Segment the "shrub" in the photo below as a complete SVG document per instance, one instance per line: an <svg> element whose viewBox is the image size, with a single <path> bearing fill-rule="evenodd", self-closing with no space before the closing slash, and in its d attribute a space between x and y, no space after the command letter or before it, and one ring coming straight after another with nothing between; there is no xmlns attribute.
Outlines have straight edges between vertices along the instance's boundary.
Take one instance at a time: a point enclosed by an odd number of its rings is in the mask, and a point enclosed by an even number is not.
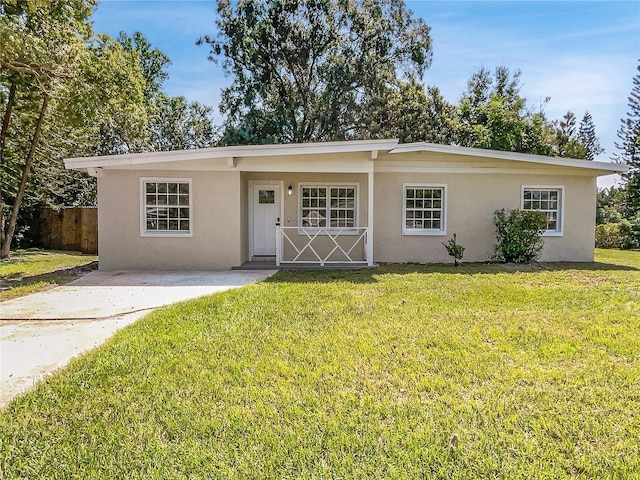
<svg viewBox="0 0 640 480"><path fill-rule="evenodd" d="M605 224L596 225L595 238L595 246L598 248L622 248L624 238L621 231L621 223L607 223Z"/></svg>
<svg viewBox="0 0 640 480"><path fill-rule="evenodd" d="M449 255L454 258L454 265L458 266L460 261L462 260L465 248L461 245L457 243L455 232L452 238L445 242L441 242L446 249Z"/></svg>
<svg viewBox="0 0 640 480"><path fill-rule="evenodd" d="M542 212L536 210L502 209L494 212L494 222L496 229L497 242L495 248L494 260L517 263L531 262L541 255L544 244L542 234L546 227L546 215Z"/></svg>
<svg viewBox="0 0 640 480"><path fill-rule="evenodd" d="M640 248L640 213L635 218L630 220L626 219L622 220L619 224L620 232L622 239L621 248L626 249L636 249Z"/></svg>
<svg viewBox="0 0 640 480"><path fill-rule="evenodd" d="M602 224L596 226L596 234L595 241L596 247L601 248L640 249L640 214L631 219L623 219L618 222Z"/></svg>

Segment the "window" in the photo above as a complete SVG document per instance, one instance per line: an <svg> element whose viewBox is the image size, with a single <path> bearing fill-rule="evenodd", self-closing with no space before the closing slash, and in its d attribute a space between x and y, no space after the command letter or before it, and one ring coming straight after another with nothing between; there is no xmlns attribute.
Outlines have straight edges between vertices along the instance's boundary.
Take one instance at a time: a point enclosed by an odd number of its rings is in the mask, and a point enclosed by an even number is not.
<svg viewBox="0 0 640 480"><path fill-rule="evenodd" d="M261 204L275 204L275 190L264 190L260 189L259 191L258 198L258 203Z"/></svg>
<svg viewBox="0 0 640 480"><path fill-rule="evenodd" d="M142 209L141 222L141 236L173 236L178 235L191 236L192 230L191 179L141 178Z"/></svg>
<svg viewBox="0 0 640 480"><path fill-rule="evenodd" d="M547 225L545 234L550 235L562 235L562 215L563 187L544 187L523 186L522 193L522 210L539 210L547 215Z"/></svg>
<svg viewBox="0 0 640 480"><path fill-rule="evenodd" d="M408 235L446 235L446 185L435 185L405 184L403 198L403 234Z"/></svg>
<svg viewBox="0 0 640 480"><path fill-rule="evenodd" d="M318 228L355 228L357 224L357 187L352 185L318 186L302 185L300 194L301 204L301 227Z"/></svg>

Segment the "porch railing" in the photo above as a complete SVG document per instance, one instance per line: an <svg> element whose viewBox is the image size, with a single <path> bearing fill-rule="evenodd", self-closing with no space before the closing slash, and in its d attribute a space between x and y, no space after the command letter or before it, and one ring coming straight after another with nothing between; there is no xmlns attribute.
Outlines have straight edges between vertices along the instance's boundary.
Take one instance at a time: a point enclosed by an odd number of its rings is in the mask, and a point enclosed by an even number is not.
<svg viewBox="0 0 640 480"><path fill-rule="evenodd" d="M362 227L335 229L337 228L316 227L312 228L276 226L276 265L289 264L309 264L322 266L334 264L344 264L367 265L367 241L368 227Z"/></svg>

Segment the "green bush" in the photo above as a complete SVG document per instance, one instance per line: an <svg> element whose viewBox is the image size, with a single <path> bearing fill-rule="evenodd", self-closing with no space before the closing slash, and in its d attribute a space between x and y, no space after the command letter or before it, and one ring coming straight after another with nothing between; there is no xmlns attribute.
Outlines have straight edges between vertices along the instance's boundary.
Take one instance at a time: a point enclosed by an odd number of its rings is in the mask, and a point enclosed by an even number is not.
<svg viewBox="0 0 640 480"><path fill-rule="evenodd" d="M458 266L460 261L462 260L465 249L462 245L458 244L456 238L456 233L454 233L452 238L445 242L441 242L446 249L449 255L454 258L454 265Z"/></svg>
<svg viewBox="0 0 640 480"><path fill-rule="evenodd" d="M595 246L598 248L622 248L624 238L621 232L621 223L607 223L605 224L596 225L595 238Z"/></svg>
<svg viewBox="0 0 640 480"><path fill-rule="evenodd" d="M502 209L494 212L494 222L496 229L497 242L495 248L494 259L505 262L521 263L530 262L537 259L541 255L544 244L542 235L546 227L546 215L542 212L536 210Z"/></svg>
<svg viewBox="0 0 640 480"><path fill-rule="evenodd" d="M622 237L622 241L621 248L626 249L636 249L640 248L640 213L633 220L624 219L619 223L620 233Z"/></svg>
<svg viewBox="0 0 640 480"><path fill-rule="evenodd" d="M640 249L640 214L634 218L630 219L623 219L614 223L607 223L596 226L596 235L595 240L596 247L601 248Z"/></svg>

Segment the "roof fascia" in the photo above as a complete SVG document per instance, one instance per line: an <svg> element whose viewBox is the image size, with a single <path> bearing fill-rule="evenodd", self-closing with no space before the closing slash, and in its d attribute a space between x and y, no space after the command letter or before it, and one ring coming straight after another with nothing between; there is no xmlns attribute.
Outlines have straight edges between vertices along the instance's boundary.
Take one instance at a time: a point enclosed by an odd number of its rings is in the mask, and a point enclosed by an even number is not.
<svg viewBox="0 0 640 480"><path fill-rule="evenodd" d="M482 157L551 165L574 167L609 172L605 174L620 173L624 173L631 169L629 165L604 162L588 161L582 159L564 158L511 152L455 146L426 143L411 143L413 144L400 145L389 152L391 154L421 152L428 152Z"/></svg>
<svg viewBox="0 0 640 480"><path fill-rule="evenodd" d="M133 165L207 159L214 159L236 157L260 157L340 153L347 153L380 150L390 151L398 145L398 139L385 139L381 140L368 140L315 143L264 145L239 146L160 152L149 152L143 153L71 158L63 160L67 169L80 169L102 167L113 167L127 165Z"/></svg>

